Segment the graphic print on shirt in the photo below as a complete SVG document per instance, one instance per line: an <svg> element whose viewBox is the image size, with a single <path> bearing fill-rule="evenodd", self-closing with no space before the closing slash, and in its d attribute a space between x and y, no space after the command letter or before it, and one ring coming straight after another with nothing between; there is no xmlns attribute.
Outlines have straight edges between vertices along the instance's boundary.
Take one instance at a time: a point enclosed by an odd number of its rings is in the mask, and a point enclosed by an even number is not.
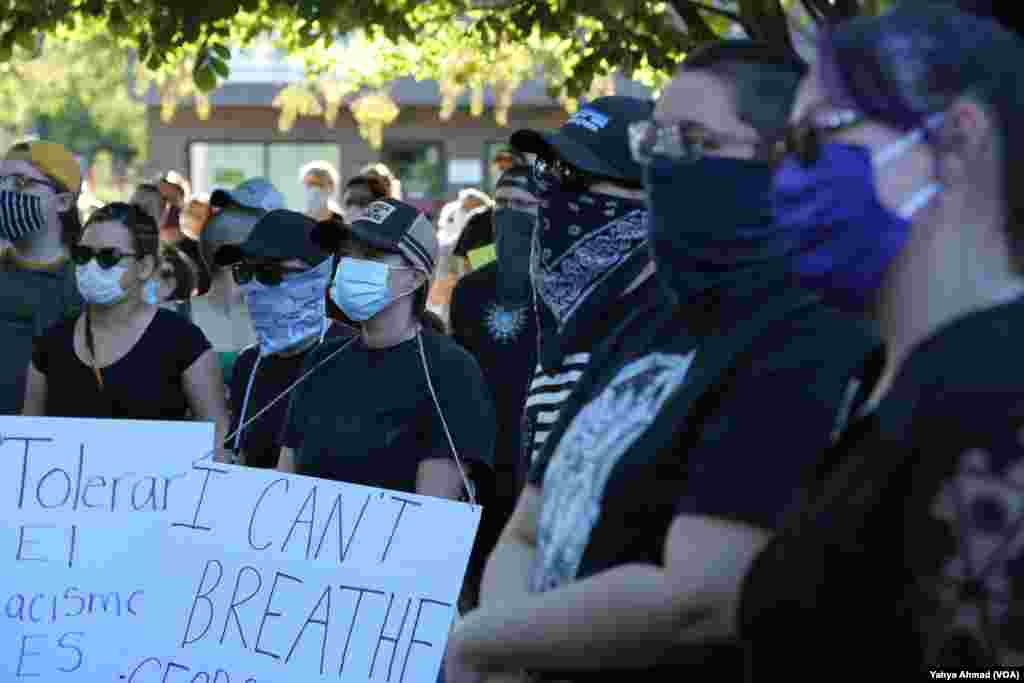
<svg viewBox="0 0 1024 683"><path fill-rule="evenodd" d="M531 589L536 592L550 590L575 578L585 549L601 512L601 501L610 473L621 458L650 426L664 403L683 382L695 355L692 351L686 355L654 353L626 365L601 393L578 413L566 430L550 460L543 481L543 501L538 526L538 553L531 579Z"/></svg>
<svg viewBox="0 0 1024 683"><path fill-rule="evenodd" d="M505 343L511 342L518 338L527 325L528 308L524 306L516 308L507 308L496 302L492 302L486 309L484 317L484 323L492 339L498 342Z"/></svg>
<svg viewBox="0 0 1024 683"><path fill-rule="evenodd" d="M1001 649L1024 650L1024 634L1019 627L1021 618L1018 605L1024 594L1024 525L1024 459L1018 458L1012 463L994 463L991 453L975 450L962 455L958 473L944 483L932 505L931 514L946 524L955 544L955 551L947 556L938 578L928 591L935 603L941 633L931 633L929 647L938 649L953 639L966 637L996 658Z"/></svg>

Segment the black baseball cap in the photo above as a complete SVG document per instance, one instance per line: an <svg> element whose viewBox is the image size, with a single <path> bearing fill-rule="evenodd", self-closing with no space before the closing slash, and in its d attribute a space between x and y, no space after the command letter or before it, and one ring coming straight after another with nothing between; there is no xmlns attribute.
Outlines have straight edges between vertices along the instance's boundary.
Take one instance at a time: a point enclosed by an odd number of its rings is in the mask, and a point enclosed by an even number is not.
<svg viewBox="0 0 1024 683"><path fill-rule="evenodd" d="M624 96L609 96L596 99L581 107L558 131L542 132L526 129L515 132L510 139L511 144L522 152L532 153L542 157L556 157L587 173L632 184L642 183L642 167L634 161L630 150L628 128L631 123L651 119L654 108L654 101Z"/></svg>
<svg viewBox="0 0 1024 683"><path fill-rule="evenodd" d="M251 258L280 260L299 259L313 266L320 264L328 255L312 241L311 234L317 225L316 221L304 214L284 209L270 211L260 218L245 241L238 245L226 245L217 250L214 256L215 265L223 267Z"/></svg>
<svg viewBox="0 0 1024 683"><path fill-rule="evenodd" d="M437 262L439 247L434 226L420 210L409 204L391 198L377 199L367 206L363 215L347 227L352 238L382 250L402 254L416 267L429 274L433 274Z"/></svg>

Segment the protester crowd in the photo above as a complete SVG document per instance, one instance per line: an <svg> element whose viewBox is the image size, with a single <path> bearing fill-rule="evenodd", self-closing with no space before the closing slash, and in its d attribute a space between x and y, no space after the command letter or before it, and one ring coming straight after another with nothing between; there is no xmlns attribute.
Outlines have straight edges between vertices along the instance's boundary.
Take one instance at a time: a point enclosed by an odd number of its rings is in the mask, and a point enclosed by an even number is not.
<svg viewBox="0 0 1024 683"><path fill-rule="evenodd" d="M715 42L690 52L656 102L616 95L592 100L554 131L516 130L503 153L493 196L466 190L433 220L402 199L398 180L379 164L345 180L325 161L302 168L305 212L288 211L282 194L263 178L194 197L185 178L171 171L82 220L75 205L82 181L78 163L61 145L39 140L12 146L0 163L0 238L9 244L0 267L0 337L7 368L0 383L0 414L214 422L220 461L480 504L484 512L441 675L451 683L534 680L581 681L706 679L749 680L833 671L891 679L932 669L1024 665L1024 373L1015 356L1024 337L1024 198L1015 192L1024 162L1024 43L995 20L946 6L909 3L879 17L853 19L822 34L811 62L784 48L743 39Z"/></svg>

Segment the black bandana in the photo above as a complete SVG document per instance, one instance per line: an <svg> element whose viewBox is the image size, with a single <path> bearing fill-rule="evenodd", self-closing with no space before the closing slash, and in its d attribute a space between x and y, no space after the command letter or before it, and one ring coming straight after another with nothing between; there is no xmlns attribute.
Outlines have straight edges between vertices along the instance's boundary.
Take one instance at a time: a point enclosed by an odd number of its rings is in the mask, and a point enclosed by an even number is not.
<svg viewBox="0 0 1024 683"><path fill-rule="evenodd" d="M531 270L537 301L540 340L539 359L546 370L557 368L566 352L584 335L591 333L593 326L601 321L609 306L618 298L651 261L647 243L647 211L642 200L631 200L594 193L572 194L554 190L544 197L539 225L534 236Z"/></svg>

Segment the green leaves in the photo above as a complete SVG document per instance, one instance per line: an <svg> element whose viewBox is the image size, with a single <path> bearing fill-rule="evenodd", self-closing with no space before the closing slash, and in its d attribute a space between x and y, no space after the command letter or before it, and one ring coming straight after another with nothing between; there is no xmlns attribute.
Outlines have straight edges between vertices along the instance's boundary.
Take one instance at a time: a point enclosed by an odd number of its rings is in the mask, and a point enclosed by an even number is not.
<svg viewBox="0 0 1024 683"><path fill-rule="evenodd" d="M221 44L204 44L199 50L193 68L193 78L201 93L209 93L217 87L218 79L227 79L230 73L228 62L232 56L229 48Z"/></svg>
<svg viewBox="0 0 1024 683"><path fill-rule="evenodd" d="M489 85L505 104L522 81L538 76L569 106L570 100L606 90L613 74L627 75L658 87L686 52L707 41L730 35L740 26L751 36L789 44L792 21L784 9L791 4L821 22L862 10L876 13L894 0L442 0L126 0L21 0L5 4L11 10L0 15L0 75L8 62L30 59L37 49L36 36L46 33L62 40L89 40L101 34L109 44L134 49L149 75L162 77L161 101L166 116L181 99L196 97L199 104L230 75L231 52L272 34L274 46L301 60L306 65L310 91L323 99L325 116L332 117L347 98L384 87L393 79L408 75L441 82L446 109L460 106L470 96L473 112L479 112L482 88ZM293 92L287 99L288 108L298 117L313 109L309 99ZM671 5L684 23L678 27L668 14ZM96 71L110 71L103 61L89 65ZM496 118L503 118L507 106L497 105ZM332 83L317 89L313 82Z"/></svg>

